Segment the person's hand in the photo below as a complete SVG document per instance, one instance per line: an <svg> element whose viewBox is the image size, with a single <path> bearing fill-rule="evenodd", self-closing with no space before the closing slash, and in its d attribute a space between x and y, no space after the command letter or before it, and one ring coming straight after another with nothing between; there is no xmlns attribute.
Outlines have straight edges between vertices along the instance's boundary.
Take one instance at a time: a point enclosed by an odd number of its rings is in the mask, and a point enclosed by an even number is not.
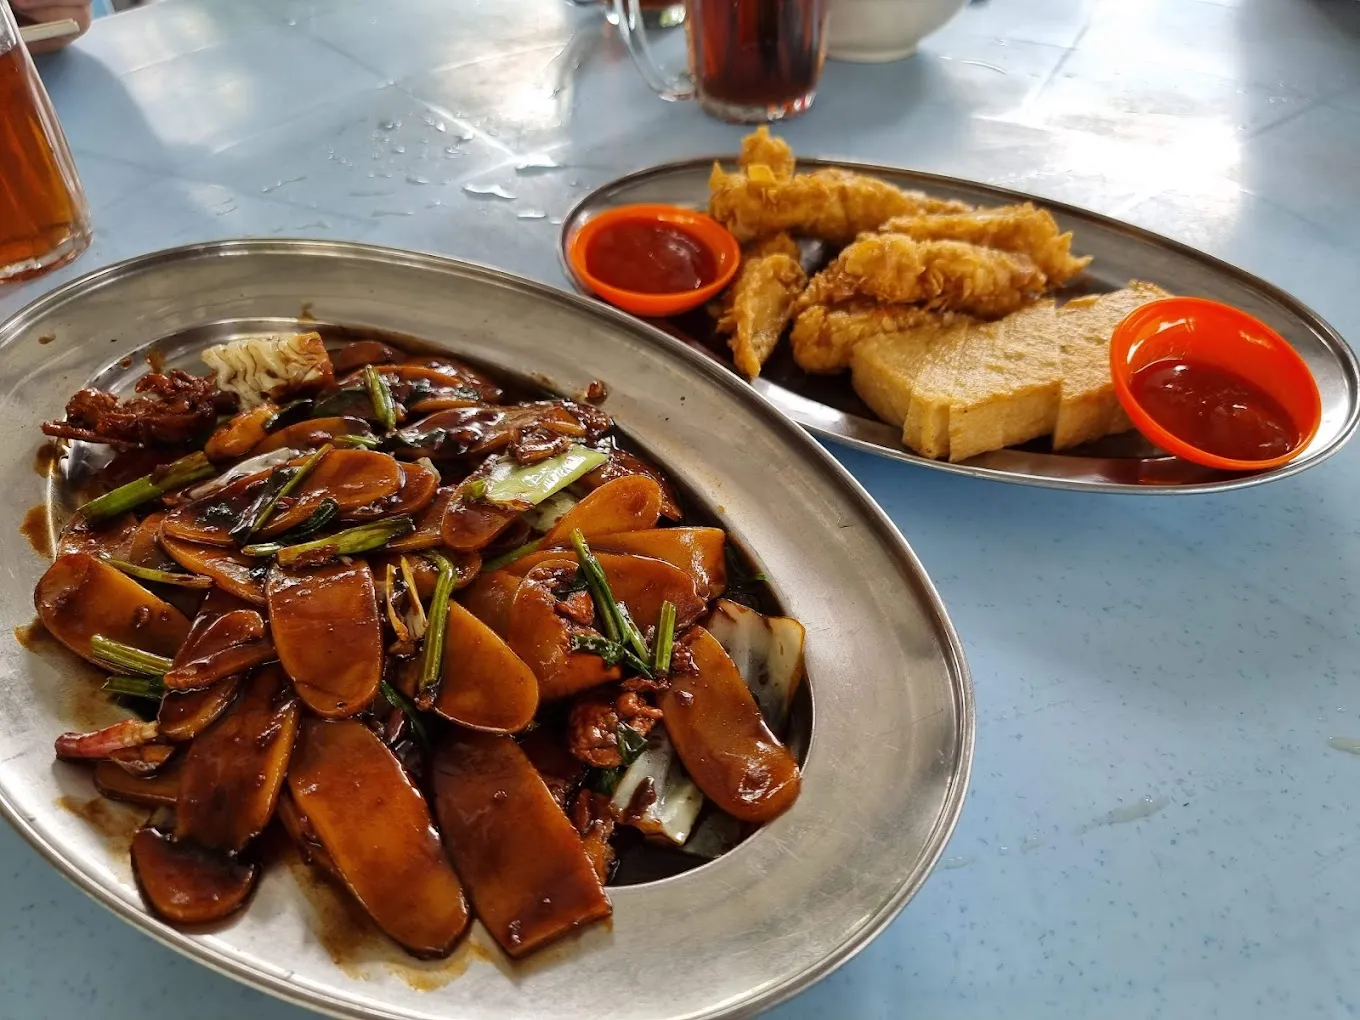
<svg viewBox="0 0 1360 1020"><path fill-rule="evenodd" d="M21 24L26 23L44 23L68 19L74 20L79 26L81 35L89 28L91 20L91 0L11 0L11 5ZM30 47L31 52L39 54L61 49L72 41L74 36L37 42Z"/></svg>

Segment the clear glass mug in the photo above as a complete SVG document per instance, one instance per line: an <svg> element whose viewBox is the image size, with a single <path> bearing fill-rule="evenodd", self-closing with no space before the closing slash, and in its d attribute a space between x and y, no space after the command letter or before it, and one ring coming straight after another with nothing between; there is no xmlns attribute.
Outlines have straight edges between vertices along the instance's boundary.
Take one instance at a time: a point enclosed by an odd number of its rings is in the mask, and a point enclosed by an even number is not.
<svg viewBox="0 0 1360 1020"><path fill-rule="evenodd" d="M671 28L679 25L685 20L685 5L683 0L640 0L640 5L644 19L648 25L660 28ZM619 24L619 17L612 0L567 0L574 6L602 6L605 10L606 21L613 26Z"/></svg>
<svg viewBox="0 0 1360 1020"><path fill-rule="evenodd" d="M825 57L829 0L686 0L689 70L677 76L667 75L655 58L648 43L640 0L612 0L622 35L644 80L665 100L697 99L705 111L724 120L742 123L759 123L799 115L812 104Z"/></svg>
<svg viewBox="0 0 1360 1020"><path fill-rule="evenodd" d="M45 90L20 35L7 0L0 0L0 284L34 276L74 259L88 247L91 237L88 207L67 143Z"/></svg>

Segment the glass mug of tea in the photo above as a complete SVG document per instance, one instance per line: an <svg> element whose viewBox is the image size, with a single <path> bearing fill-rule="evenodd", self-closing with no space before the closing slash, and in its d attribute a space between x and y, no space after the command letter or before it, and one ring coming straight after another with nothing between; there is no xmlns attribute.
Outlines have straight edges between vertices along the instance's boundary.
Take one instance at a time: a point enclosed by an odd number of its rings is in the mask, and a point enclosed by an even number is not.
<svg viewBox="0 0 1360 1020"><path fill-rule="evenodd" d="M689 72L669 77L652 54L643 22L640 0L612 0L622 35L643 78L664 100L697 99L705 111L724 120L745 123L772 121L800 114L812 104L825 57L828 0L687 0L685 24L688 40Z"/></svg>
<svg viewBox="0 0 1360 1020"><path fill-rule="evenodd" d="M37 275L74 259L88 247L91 237L87 204L71 154L44 87L19 33L7 0L0 0L0 284Z"/></svg>

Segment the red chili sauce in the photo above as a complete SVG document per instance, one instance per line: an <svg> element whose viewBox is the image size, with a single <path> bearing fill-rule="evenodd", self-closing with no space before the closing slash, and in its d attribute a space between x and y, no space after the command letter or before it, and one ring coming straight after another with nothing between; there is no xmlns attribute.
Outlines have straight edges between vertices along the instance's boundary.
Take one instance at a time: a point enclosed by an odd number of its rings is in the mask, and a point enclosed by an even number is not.
<svg viewBox="0 0 1360 1020"><path fill-rule="evenodd" d="M603 229L592 239L585 253L586 269L600 280L622 290L651 294L670 294L696 290L717 278L717 265L713 254L700 240L682 229L666 223L636 220L621 222Z"/></svg>
<svg viewBox="0 0 1360 1020"><path fill-rule="evenodd" d="M1179 359L1168 359L1151 363L1134 373L1129 384L1134 397L1157 423L1184 441L1213 455L1236 460L1266 460L1289 453L1301 440L1300 430L1283 406L1261 387L1229 370L1201 362Z"/></svg>

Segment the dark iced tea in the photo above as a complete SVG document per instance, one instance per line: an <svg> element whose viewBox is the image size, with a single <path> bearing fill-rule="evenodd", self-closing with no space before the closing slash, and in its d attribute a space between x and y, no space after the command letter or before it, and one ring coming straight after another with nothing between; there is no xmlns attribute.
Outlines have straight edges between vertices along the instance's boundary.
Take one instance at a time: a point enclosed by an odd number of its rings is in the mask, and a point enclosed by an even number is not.
<svg viewBox="0 0 1360 1020"><path fill-rule="evenodd" d="M77 256L88 245L89 233L84 197L68 149L40 81L23 45L14 37L12 46L0 54L0 282L24 278L44 271ZM7 13L0 4L0 50L6 47Z"/></svg>
<svg viewBox="0 0 1360 1020"><path fill-rule="evenodd" d="M707 109L728 119L743 121L766 121L798 113L810 106L825 57L826 29L826 0L688 0L687 26L691 66L698 96Z"/></svg>

